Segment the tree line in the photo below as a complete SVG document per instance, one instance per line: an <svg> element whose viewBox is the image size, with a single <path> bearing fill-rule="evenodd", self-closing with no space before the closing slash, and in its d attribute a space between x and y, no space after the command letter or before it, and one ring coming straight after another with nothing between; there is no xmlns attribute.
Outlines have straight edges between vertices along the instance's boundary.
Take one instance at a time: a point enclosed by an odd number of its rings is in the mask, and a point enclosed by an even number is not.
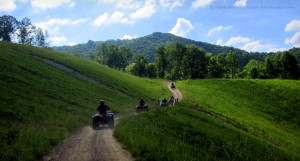
<svg viewBox="0 0 300 161"><path fill-rule="evenodd" d="M37 27L32 24L29 18L24 18L20 21L19 21L15 18L9 15L5 15L0 17L0 40L8 42L12 42L13 38L16 37L16 38L20 44L27 44L45 48L48 47L50 42L47 42L48 34L46 30L44 31L40 28Z"/></svg>
<svg viewBox="0 0 300 161"><path fill-rule="evenodd" d="M126 46L118 46L115 44L111 44L101 43L96 53L90 53L90 58L95 61L115 69L123 71L137 76L153 78L164 78L173 80L182 79L193 79L216 78L228 78L232 79L236 78L269 79L277 78L284 79L299 79L300 69L296 57L291 53L287 51L274 54L270 54L265 57L263 61L252 59L242 68L239 67L239 56L233 52L223 53L214 55L206 52L201 48L200 48L195 45L185 45L180 42L169 42L159 46L156 51L155 63L151 62L146 56L139 54L135 54Z"/></svg>

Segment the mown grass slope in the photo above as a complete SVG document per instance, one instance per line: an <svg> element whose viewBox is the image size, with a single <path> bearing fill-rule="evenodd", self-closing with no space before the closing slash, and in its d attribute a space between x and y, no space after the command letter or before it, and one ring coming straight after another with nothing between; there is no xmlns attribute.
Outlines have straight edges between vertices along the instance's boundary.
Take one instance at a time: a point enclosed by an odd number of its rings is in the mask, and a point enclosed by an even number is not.
<svg viewBox="0 0 300 161"><path fill-rule="evenodd" d="M222 121L189 108L180 106L182 107L170 107L157 110L135 116L125 118L116 126L115 135L124 145L138 161L156 160L157 161L180 161L184 160L195 161L201 160L214 161L224 160L241 161L258 161L262 160L266 161L275 160L300 160L296 156L290 153L264 141L252 135Z"/></svg>
<svg viewBox="0 0 300 161"><path fill-rule="evenodd" d="M150 93L157 90L160 92L156 96L169 94L168 90L163 88L164 83L162 81L141 79L124 74L120 72L114 71L100 65L80 58L60 54L50 50L37 48L29 46L0 42L0 137L0 160L38 160L55 145L67 137L82 126L90 124L91 117L96 111L96 107L99 103L99 99L104 99L109 106L120 115L133 112L137 103L137 97L141 97L150 98L156 94ZM126 93L136 97L130 97L121 94L111 89L92 83L46 63L38 58L37 56L51 59L75 68L79 71L112 87L117 87L120 82L120 89ZM138 88L134 88L136 81L141 82ZM109 77L113 73L121 77ZM127 90L128 86L133 88Z"/></svg>
<svg viewBox="0 0 300 161"><path fill-rule="evenodd" d="M300 131L299 127L300 123L300 80L188 80L177 82L177 85L181 90L185 96L187 104L190 104L193 108L205 111L222 119L238 126L251 133L288 150L299 156L300 154Z"/></svg>

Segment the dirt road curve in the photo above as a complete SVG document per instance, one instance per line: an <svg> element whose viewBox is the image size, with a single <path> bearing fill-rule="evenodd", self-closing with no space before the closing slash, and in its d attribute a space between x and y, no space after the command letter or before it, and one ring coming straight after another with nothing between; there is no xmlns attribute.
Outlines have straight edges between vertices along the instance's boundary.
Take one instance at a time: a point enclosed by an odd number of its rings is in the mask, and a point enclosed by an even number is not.
<svg viewBox="0 0 300 161"><path fill-rule="evenodd" d="M51 153L43 158L43 161L130 161L135 160L131 156L129 152L125 151L117 141L116 141L112 135L114 130L107 128L97 130L93 130L90 126L86 126L77 133L72 136L66 140L60 145L54 149Z"/></svg>
<svg viewBox="0 0 300 161"><path fill-rule="evenodd" d="M167 85L169 89L172 93L174 97L174 98L178 98L179 101L181 101L182 97L183 97L181 92L176 88L175 89L171 89L171 87L170 87L172 82L168 82ZM176 84L175 85L176 87Z"/></svg>

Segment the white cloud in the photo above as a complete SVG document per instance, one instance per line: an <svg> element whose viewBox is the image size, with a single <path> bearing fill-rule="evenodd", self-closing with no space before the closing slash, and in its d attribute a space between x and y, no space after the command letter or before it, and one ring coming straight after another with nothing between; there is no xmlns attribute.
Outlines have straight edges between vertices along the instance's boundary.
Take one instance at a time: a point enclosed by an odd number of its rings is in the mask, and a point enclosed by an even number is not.
<svg viewBox="0 0 300 161"><path fill-rule="evenodd" d="M239 0L235 2L234 6L239 7L246 7L247 0Z"/></svg>
<svg viewBox="0 0 300 161"><path fill-rule="evenodd" d="M218 26L214 28L209 30L208 34L207 35L207 36L211 36L214 32L221 31L223 31L228 30L232 28L232 26L228 26L226 27L222 26Z"/></svg>
<svg viewBox="0 0 300 161"><path fill-rule="evenodd" d="M71 7L75 6L75 2L74 2L71 0L31 0L31 5L40 9L44 9L55 8L60 6L64 4L66 4L70 6Z"/></svg>
<svg viewBox="0 0 300 161"><path fill-rule="evenodd" d="M129 40L137 38L136 36L125 35L121 38L119 39L124 40L126 39Z"/></svg>
<svg viewBox="0 0 300 161"><path fill-rule="evenodd" d="M69 42L69 43L65 45L72 46L76 45L77 44L73 42Z"/></svg>
<svg viewBox="0 0 300 161"><path fill-rule="evenodd" d="M300 30L300 20L292 20L291 22L286 25L285 30L286 31Z"/></svg>
<svg viewBox="0 0 300 161"><path fill-rule="evenodd" d="M217 40L216 44L218 45L222 45L223 44L223 40L219 39L220 40Z"/></svg>
<svg viewBox="0 0 300 161"><path fill-rule="evenodd" d="M108 13L105 13L101 15L91 23L95 26L98 26L105 25L113 23L122 23L131 24L135 22L133 21L132 21L125 17L125 14L122 12L117 11L115 12L110 16Z"/></svg>
<svg viewBox="0 0 300 161"><path fill-rule="evenodd" d="M58 37L54 37L50 38L51 45L58 46L59 45L63 45L68 42L68 40L65 36L62 36Z"/></svg>
<svg viewBox="0 0 300 161"><path fill-rule="evenodd" d="M155 2L154 0L146 0L146 1L143 7L134 12L130 14L130 17L133 19L139 19L151 17L154 13L156 13L155 7L156 9Z"/></svg>
<svg viewBox="0 0 300 161"><path fill-rule="evenodd" d="M236 37L232 37L223 45L228 46L235 44L244 43L245 43L250 41L251 39L247 37L244 37L238 36Z"/></svg>
<svg viewBox="0 0 300 161"><path fill-rule="evenodd" d="M180 6L182 6L185 0L175 0L177 1L171 0L160 0L160 4L164 7L169 8L172 10L174 8Z"/></svg>
<svg viewBox="0 0 300 161"><path fill-rule="evenodd" d="M190 21L183 18L178 18L177 21L176 25L173 27L171 31L168 32L178 36L185 37L188 32L194 28L194 27L190 22Z"/></svg>
<svg viewBox="0 0 300 161"><path fill-rule="evenodd" d="M142 2L141 2L137 0L99 0L100 3L113 4L116 8L127 9L137 9L141 7L142 6Z"/></svg>
<svg viewBox="0 0 300 161"><path fill-rule="evenodd" d="M273 52L286 51L289 49L285 48L271 48L266 52Z"/></svg>
<svg viewBox="0 0 300 161"><path fill-rule="evenodd" d="M67 25L75 25L81 23L83 23L89 20L90 19L84 18L78 19L73 21L69 19L63 19L55 18L53 19L49 19L48 21L44 22L39 22L34 24L35 26L43 29L48 31L51 34L55 34L59 33L60 29L58 26Z"/></svg>
<svg viewBox="0 0 300 161"><path fill-rule="evenodd" d="M16 5L14 1L15 0L0 0L0 5L1 3L0 8L0 12L9 12L15 10L17 6Z"/></svg>
<svg viewBox="0 0 300 161"><path fill-rule="evenodd" d="M211 4L211 3L215 1L216 0L194 0L196 1L192 2L192 6L190 7L195 8L204 7Z"/></svg>
<svg viewBox="0 0 300 161"><path fill-rule="evenodd" d="M298 32L290 39L286 38L285 40L285 44L299 43L300 43L300 31Z"/></svg>
<svg viewBox="0 0 300 161"><path fill-rule="evenodd" d="M248 51L249 52L265 51L266 49L273 48L273 45L270 44L262 45L258 39L257 41L253 41L248 43L241 47L238 48Z"/></svg>
<svg viewBox="0 0 300 161"><path fill-rule="evenodd" d="M297 44L292 47L299 48L300 48L300 44Z"/></svg>

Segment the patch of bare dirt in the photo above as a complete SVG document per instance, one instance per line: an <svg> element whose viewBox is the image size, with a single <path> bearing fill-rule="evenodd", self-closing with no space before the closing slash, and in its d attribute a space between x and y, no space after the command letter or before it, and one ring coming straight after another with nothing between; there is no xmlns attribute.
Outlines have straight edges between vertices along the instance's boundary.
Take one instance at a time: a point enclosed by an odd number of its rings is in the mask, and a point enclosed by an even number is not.
<svg viewBox="0 0 300 161"><path fill-rule="evenodd" d="M134 160L130 153L123 149L121 145L117 142L113 136L113 129L106 127L101 127L97 130L93 130L92 127L86 126L77 133L72 136L66 140L59 146L53 149L51 153L43 158L43 161L130 161Z"/></svg>

